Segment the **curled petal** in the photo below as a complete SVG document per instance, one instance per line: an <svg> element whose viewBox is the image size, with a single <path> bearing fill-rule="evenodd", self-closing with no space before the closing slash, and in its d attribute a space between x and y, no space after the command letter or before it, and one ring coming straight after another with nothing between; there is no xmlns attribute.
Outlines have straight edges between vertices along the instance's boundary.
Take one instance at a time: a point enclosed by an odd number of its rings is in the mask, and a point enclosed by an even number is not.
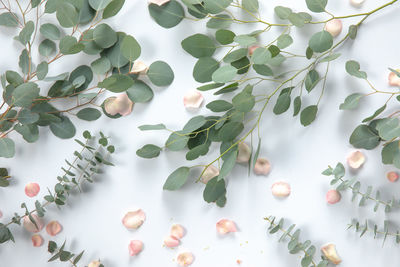
<svg viewBox="0 0 400 267"><path fill-rule="evenodd" d="M252 45L254 46L250 46L248 49L250 57L252 54L253 56L254 51L261 46L257 45Z"/></svg>
<svg viewBox="0 0 400 267"><path fill-rule="evenodd" d="M330 204L335 204L341 200L341 194L336 190L329 190L326 195L326 201Z"/></svg>
<svg viewBox="0 0 400 267"><path fill-rule="evenodd" d="M360 151L355 151L351 153L350 153L347 159L348 164L351 168L356 169L360 168L365 162L365 158L364 154Z"/></svg>
<svg viewBox="0 0 400 267"><path fill-rule="evenodd" d="M236 161L236 162L241 163L246 163L249 161L251 154L251 150L249 146L246 143L242 142L238 144L238 155Z"/></svg>
<svg viewBox="0 0 400 267"><path fill-rule="evenodd" d="M145 213L143 212L144 211L140 209L138 210L126 213L127 214L123 217L122 222L125 227L129 229L136 229L140 227L142 225L146 218Z"/></svg>
<svg viewBox="0 0 400 267"><path fill-rule="evenodd" d="M129 244L128 248L129 250L129 254L130 256L134 256L138 254L142 251L143 247L143 245L142 241L138 240L132 240Z"/></svg>
<svg viewBox="0 0 400 267"><path fill-rule="evenodd" d="M61 232L62 228L61 224L57 221L52 221L48 223L46 227L46 232L51 236L55 236L59 233Z"/></svg>
<svg viewBox="0 0 400 267"><path fill-rule="evenodd" d="M161 6L171 1L169 0L149 0L149 4L155 4L159 6Z"/></svg>
<svg viewBox="0 0 400 267"><path fill-rule="evenodd" d="M267 159L263 158L258 158L254 167L254 173L258 175L267 175L270 171L271 166L269 161Z"/></svg>
<svg viewBox="0 0 400 267"><path fill-rule="evenodd" d="M184 236L186 231L185 230L183 226L179 224L174 224L171 228L171 233L170 231L171 236L175 237L176 239L180 239Z"/></svg>
<svg viewBox="0 0 400 267"><path fill-rule="evenodd" d="M388 79L390 87L391 86L395 86L400 87L400 78L396 73L392 72L390 72L389 75ZM400 69L395 70L399 72L400 70Z"/></svg>
<svg viewBox="0 0 400 267"><path fill-rule="evenodd" d="M351 5L356 6L354 7L358 7L362 5L365 0L350 0Z"/></svg>
<svg viewBox="0 0 400 267"><path fill-rule="evenodd" d="M25 187L25 194L29 197L34 197L39 193L40 189L40 188L39 184L35 183L28 183Z"/></svg>
<svg viewBox="0 0 400 267"><path fill-rule="evenodd" d="M397 172L391 171L392 172L388 172L387 175L387 179L391 182L396 182L399 178L399 174Z"/></svg>
<svg viewBox="0 0 400 267"><path fill-rule="evenodd" d="M325 257L334 264L340 264L342 260L341 259L338 255L337 253L336 246L333 244L327 244L322 247L321 250Z"/></svg>
<svg viewBox="0 0 400 267"><path fill-rule="evenodd" d="M34 247L38 247L42 246L42 245L44 241L41 235L37 234L34 234L31 239L32 241L32 243Z"/></svg>
<svg viewBox="0 0 400 267"><path fill-rule="evenodd" d="M215 177L219 175L219 169L212 165L210 165L204 172L202 176L201 177L201 181L205 184L207 184L209 180L210 180Z"/></svg>
<svg viewBox="0 0 400 267"><path fill-rule="evenodd" d="M334 37L338 36L341 33L343 25L342 26L342 21L339 19L335 19L328 21L325 26L325 30L328 32Z"/></svg>
<svg viewBox="0 0 400 267"><path fill-rule="evenodd" d="M271 189L273 196L278 197L287 197L290 195L291 191L290 185L288 183L281 181L277 182L276 182L272 185Z"/></svg>
<svg viewBox="0 0 400 267"><path fill-rule="evenodd" d="M122 116L126 116L130 114L132 111L133 107L133 103L129 98L126 93L122 93L115 97L111 97L106 99L104 103L104 108L107 113L112 116L119 114Z"/></svg>
<svg viewBox="0 0 400 267"><path fill-rule="evenodd" d="M217 232L220 234L226 234L232 232L237 232L237 228L235 222L234 222L231 220L225 219L221 219L223 220L218 221L216 225Z"/></svg>
<svg viewBox="0 0 400 267"><path fill-rule="evenodd" d="M90 262L88 266L89 267L100 267L101 263L101 262L96 260L91 262Z"/></svg>
<svg viewBox="0 0 400 267"><path fill-rule="evenodd" d="M200 108L201 104L203 103L204 99L203 95L199 92L195 90L194 90L187 92L184 97L184 100L183 100L185 108L196 109Z"/></svg>
<svg viewBox="0 0 400 267"><path fill-rule="evenodd" d="M179 246L180 243L179 238L178 240L175 236L169 235L171 236L167 236L164 240L164 245L167 247L171 248Z"/></svg>
<svg viewBox="0 0 400 267"><path fill-rule="evenodd" d="M146 74L148 70L148 66L142 61L140 60L136 60L133 65L131 71L131 73L136 74Z"/></svg>
<svg viewBox="0 0 400 267"><path fill-rule="evenodd" d="M43 221L35 214L30 214L34 222L35 220L36 226L29 218L29 216L25 216L23 220L23 225L26 230L33 233L37 233L41 231L43 229L44 225Z"/></svg>
<svg viewBox="0 0 400 267"><path fill-rule="evenodd" d="M191 252L183 252L179 254L178 253L177 260L176 258L178 264L183 267L188 266L192 264L194 260L194 256L193 255Z"/></svg>

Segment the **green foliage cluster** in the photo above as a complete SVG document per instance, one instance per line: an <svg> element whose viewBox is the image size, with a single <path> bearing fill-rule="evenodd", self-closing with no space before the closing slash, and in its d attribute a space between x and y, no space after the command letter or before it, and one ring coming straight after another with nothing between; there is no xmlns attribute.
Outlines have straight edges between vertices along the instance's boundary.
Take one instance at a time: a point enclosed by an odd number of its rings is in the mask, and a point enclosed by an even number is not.
<svg viewBox="0 0 400 267"><path fill-rule="evenodd" d="M376 224L369 225L367 219L364 224L362 224L354 218L351 223L348 225L348 229L352 229L353 228L356 232L360 232L360 237L362 237L365 233L370 232L372 232L374 236L374 240L375 239L382 236L383 240L382 246L383 246L388 236L390 236L394 237L396 245L400 243L400 232L398 229L396 232L392 232L389 230L389 226L390 222L387 220L384 221L383 229L381 228Z"/></svg>
<svg viewBox="0 0 400 267"><path fill-rule="evenodd" d="M0 168L0 187L5 187L9 186L10 182L9 179L12 177L10 177L7 169L5 168Z"/></svg>

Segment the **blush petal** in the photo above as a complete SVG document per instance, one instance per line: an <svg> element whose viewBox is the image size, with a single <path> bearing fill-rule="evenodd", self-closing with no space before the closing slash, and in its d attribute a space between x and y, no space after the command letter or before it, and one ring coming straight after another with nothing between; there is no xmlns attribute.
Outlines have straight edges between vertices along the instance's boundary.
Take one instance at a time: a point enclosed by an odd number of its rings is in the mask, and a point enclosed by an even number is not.
<svg viewBox="0 0 400 267"><path fill-rule="evenodd" d="M387 175L387 179L391 182L396 182L399 178L399 174L397 172L391 171L392 172L388 172Z"/></svg>
<svg viewBox="0 0 400 267"><path fill-rule="evenodd" d="M136 229L140 227L144 222L146 218L145 213L143 212L144 211L140 209L138 210L126 213L127 214L123 217L122 222L125 227L129 229Z"/></svg>
<svg viewBox="0 0 400 267"><path fill-rule="evenodd" d="M180 242L181 241L174 236L170 235L170 236L165 237L164 241L164 245L167 247L171 248L179 246Z"/></svg>
<svg viewBox="0 0 400 267"><path fill-rule="evenodd" d="M257 45L252 45L254 46L250 46L248 49L250 57L251 56L252 56L255 50L261 46Z"/></svg>
<svg viewBox="0 0 400 267"><path fill-rule="evenodd" d="M388 81L390 86L393 86L400 87L400 78L396 73L392 72L389 73ZM396 69L396 71L400 72L400 69Z"/></svg>
<svg viewBox="0 0 400 267"><path fill-rule="evenodd" d="M136 60L132 66L131 71L131 73L136 74L146 74L148 70L148 66L142 61L140 60Z"/></svg>
<svg viewBox="0 0 400 267"><path fill-rule="evenodd" d="M171 1L169 0L149 0L149 4L155 4L159 6L161 6Z"/></svg>
<svg viewBox="0 0 400 267"><path fill-rule="evenodd" d="M35 183L28 183L25 187L25 194L29 197L34 197L39 193L40 189L40 188L39 184Z"/></svg>
<svg viewBox="0 0 400 267"><path fill-rule="evenodd" d="M329 190L326 195L326 201L330 204L335 204L341 200L341 194L336 190Z"/></svg>
<svg viewBox="0 0 400 267"><path fill-rule="evenodd" d="M130 256L134 256L140 253L143 249L143 245L142 241L138 240L132 240L129 244L128 248L129 250L129 254Z"/></svg>
<svg viewBox="0 0 400 267"><path fill-rule="evenodd" d="M246 143L242 142L238 144L238 155L236 161L238 163L246 163L249 161L251 154L251 150L249 146Z"/></svg>
<svg viewBox="0 0 400 267"><path fill-rule="evenodd" d="M237 228L235 222L234 222L231 220L225 219L221 219L223 220L218 221L216 225L217 232L220 234L226 234L232 232L237 232Z"/></svg>
<svg viewBox="0 0 400 267"><path fill-rule="evenodd" d="M185 230L183 226L179 224L174 224L171 228L170 234L177 239L179 239L183 238L183 235L184 237L186 231Z"/></svg>
<svg viewBox="0 0 400 267"><path fill-rule="evenodd" d="M276 182L272 185L271 189L273 196L278 197L287 197L290 195L291 191L290 185L288 183L281 181L277 182Z"/></svg>
<svg viewBox="0 0 400 267"><path fill-rule="evenodd" d="M177 260L176 258L178 264L183 267L188 266L192 264L194 260L194 256L193 255L191 252L183 252L179 254L178 253Z"/></svg>
<svg viewBox="0 0 400 267"><path fill-rule="evenodd" d="M342 260L341 259L338 255L337 253L336 246L333 244L327 244L322 247L321 250L325 257L334 264L336 265L340 264Z"/></svg>
<svg viewBox="0 0 400 267"><path fill-rule="evenodd" d="M204 172L201 177L201 182L204 182L202 183L207 184L209 180L210 180L215 177L219 175L219 169L212 165L210 165Z"/></svg>
<svg viewBox="0 0 400 267"><path fill-rule="evenodd" d="M267 159L263 158L258 158L254 167L254 173L258 175L268 175L270 171L271 167L270 163Z"/></svg>
<svg viewBox="0 0 400 267"><path fill-rule="evenodd" d="M351 152L347 158L347 162L350 167L354 169L359 169L365 162L365 158L364 154L360 151L353 151L355 152Z"/></svg>
<svg viewBox="0 0 400 267"><path fill-rule="evenodd" d="M129 98L126 93L122 93L115 97L110 97L105 100L104 104L104 108L107 113L112 116L119 114L122 116L126 116L130 114L132 111L133 107L133 103Z"/></svg>
<svg viewBox="0 0 400 267"><path fill-rule="evenodd" d="M61 224L57 221L52 221L48 223L46 227L46 232L51 236L55 236L59 233L61 232L62 228Z"/></svg>
<svg viewBox="0 0 400 267"><path fill-rule="evenodd" d="M184 100L183 100L185 108L194 109L199 109L202 104L204 100L204 99L203 95L199 92L195 90L194 90L187 92L184 97Z"/></svg>
<svg viewBox="0 0 400 267"><path fill-rule="evenodd" d="M3 214L1 210L0 211L0 220L3 216Z"/></svg>
<svg viewBox="0 0 400 267"><path fill-rule="evenodd" d="M28 231L32 233L37 233L41 231L43 229L44 225L43 221L35 214L31 214L31 216L35 222L37 226L37 228L35 225L29 218L28 216L24 216L23 223L24 228Z"/></svg>
<svg viewBox="0 0 400 267"><path fill-rule="evenodd" d="M106 112L110 115L114 116L118 114L119 109L118 104L115 100L116 100L116 97L108 97L104 102L104 108Z"/></svg>
<svg viewBox="0 0 400 267"><path fill-rule="evenodd" d="M328 21L325 26L324 29L332 35L332 37L337 37L341 32L343 27L342 22L340 19L334 19L329 21Z"/></svg>
<svg viewBox="0 0 400 267"><path fill-rule="evenodd" d="M42 245L44 241L41 235L37 234L34 234L31 239L32 241L32 243L34 247L38 247L42 246Z"/></svg>
<svg viewBox="0 0 400 267"><path fill-rule="evenodd" d="M95 260L97 261L93 261L89 263L88 267L100 267L101 263L102 262Z"/></svg>

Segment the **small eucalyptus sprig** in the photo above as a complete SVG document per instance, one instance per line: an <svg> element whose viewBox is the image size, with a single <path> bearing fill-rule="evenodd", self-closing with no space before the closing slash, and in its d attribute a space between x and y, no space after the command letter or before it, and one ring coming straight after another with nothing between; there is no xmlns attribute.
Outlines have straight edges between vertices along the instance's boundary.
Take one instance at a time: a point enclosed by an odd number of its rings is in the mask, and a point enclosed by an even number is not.
<svg viewBox="0 0 400 267"><path fill-rule="evenodd" d="M268 229L270 234L282 233L281 237L280 237L279 241L285 241L288 237L290 240L288 244L288 249L290 254L296 254L300 252L304 254L304 255L301 261L301 266L304 267L312 266L317 267L324 267L328 266L329 262L323 255L322 260L318 261L314 259L316 251L316 247L312 244L310 240L303 242L299 241L301 230L299 229L294 230L296 226L295 224L290 225L287 229L283 227L284 223L284 219L282 217L276 224L276 218L273 216L268 216L270 217L263 218L271 224Z"/></svg>
<svg viewBox="0 0 400 267"><path fill-rule="evenodd" d="M54 187L54 190L48 189L48 195L45 196L43 201L36 200L34 206L36 207L30 211L26 203L21 203L21 208L25 210L23 214L15 213L10 222L4 224L0 223L0 244L4 243L10 240L15 241L9 228L12 224L21 225L21 221L26 217L28 217L38 230L39 228L36 221L32 215L35 214L39 217L44 217L46 211L46 207L53 204L60 208L65 204L71 192L77 190L81 193L81 185L87 182L93 183L95 176L101 172L101 167L104 165L113 166L113 163L107 160L109 154L114 153L115 149L113 145L109 144L108 138L101 131L98 140L88 131L83 132L84 142L77 139L74 140L81 146L81 151L74 151L75 158L72 162L65 160L67 166L62 168L63 174L57 177L57 183Z"/></svg>
<svg viewBox="0 0 400 267"><path fill-rule="evenodd" d="M400 242L400 231L398 230L395 232L390 232L389 227L389 221L385 219L384 223L383 230L379 230L379 226L376 224L368 225L368 220L366 220L364 224L361 224L358 220L354 219L353 219L351 223L348 225L348 229L350 229L354 228L356 232L360 232L360 237L361 237L366 233L371 231L374 235L374 239L375 239L379 236L383 236L383 242L382 246L383 246L388 236L391 236L395 238L395 241L398 245Z"/></svg>

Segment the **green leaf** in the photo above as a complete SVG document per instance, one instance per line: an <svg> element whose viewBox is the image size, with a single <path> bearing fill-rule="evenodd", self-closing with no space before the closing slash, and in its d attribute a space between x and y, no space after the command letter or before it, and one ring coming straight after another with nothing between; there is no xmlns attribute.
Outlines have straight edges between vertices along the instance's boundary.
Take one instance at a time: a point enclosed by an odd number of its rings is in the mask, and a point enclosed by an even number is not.
<svg viewBox="0 0 400 267"><path fill-rule="evenodd" d="M244 127L243 123L234 121L231 121L227 123L220 129L219 134L219 138L223 141L231 141L233 140L243 131Z"/></svg>
<svg viewBox="0 0 400 267"><path fill-rule="evenodd" d="M171 0L171 1L161 6L159 6L156 4L151 4L148 6L149 12L151 16L156 22L156 23L165 28L170 28L174 27L180 23L183 19L185 16L184 10L181 4L175 0Z"/></svg>
<svg viewBox="0 0 400 267"><path fill-rule="evenodd" d="M37 122L39 119L39 115L36 113L32 113L31 110L27 109L24 108L23 110L22 108L18 114L18 121L22 124L31 124Z"/></svg>
<svg viewBox="0 0 400 267"><path fill-rule="evenodd" d="M339 108L341 110L350 110L355 109L358 107L360 99L364 96L363 94L359 93L354 93L345 98L345 102L341 104Z"/></svg>
<svg viewBox="0 0 400 267"><path fill-rule="evenodd" d="M109 59L105 57L101 57L91 63L91 67L94 73L97 74L102 75L109 71L111 67L111 63Z"/></svg>
<svg viewBox="0 0 400 267"><path fill-rule="evenodd" d="M268 61L272 56L269 50L263 47L258 47L253 53L251 57L251 61L255 64L257 64L261 65L267 63Z"/></svg>
<svg viewBox="0 0 400 267"><path fill-rule="evenodd" d="M310 11L318 13L326 11L325 10L325 8L327 4L327 0L306 0L306 2L307 6Z"/></svg>
<svg viewBox="0 0 400 267"><path fill-rule="evenodd" d="M314 68L313 70L311 70L307 73L305 81L305 87L308 92L311 92L315 87L318 83L320 81L320 77L318 73Z"/></svg>
<svg viewBox="0 0 400 267"><path fill-rule="evenodd" d="M107 7L110 4L111 0L89 0L89 3L92 8L98 11L103 9Z"/></svg>
<svg viewBox="0 0 400 267"><path fill-rule="evenodd" d="M224 66L217 69L212 75L212 79L214 82L221 83L226 83L232 81L234 77L235 77L237 73L237 69L235 67L228 65L229 66Z"/></svg>
<svg viewBox="0 0 400 267"><path fill-rule="evenodd" d="M18 40L24 45L26 45L30 40L34 31L35 27L35 26L34 22L30 21L29 21L25 24L24 28L21 31L18 37Z"/></svg>
<svg viewBox="0 0 400 267"><path fill-rule="evenodd" d="M399 154L400 152L399 141L393 141L383 147L381 154L382 156L382 163L387 164L393 164L394 159L395 155Z"/></svg>
<svg viewBox="0 0 400 267"><path fill-rule="evenodd" d="M131 62L135 61L141 54L141 49L140 45L136 40L134 37L128 35L126 36L125 36L121 44L121 52L123 56Z"/></svg>
<svg viewBox="0 0 400 267"><path fill-rule="evenodd" d="M166 126L163 124L157 124L155 125L143 125L138 127L141 131L158 130L162 130L166 129Z"/></svg>
<svg viewBox="0 0 400 267"><path fill-rule="evenodd" d="M185 134L181 131L175 133L175 132L170 135L165 144L166 147L172 151L179 151L185 148L188 142L189 138L187 135L183 135Z"/></svg>
<svg viewBox="0 0 400 267"><path fill-rule="evenodd" d="M376 128L379 132L379 136L384 140L391 140L396 138L400 136L400 130L399 119L397 118L384 118L386 119L379 120L376 126Z"/></svg>
<svg viewBox="0 0 400 267"><path fill-rule="evenodd" d="M297 27L303 27L306 22L307 20L308 22L309 17L306 18L302 13L291 13L289 17L289 21L294 25Z"/></svg>
<svg viewBox="0 0 400 267"><path fill-rule="evenodd" d="M365 125L359 125L353 132L350 138L349 142L356 148L363 148L369 150L373 149L378 146L380 142L380 138L371 126Z"/></svg>
<svg viewBox="0 0 400 267"><path fill-rule="evenodd" d="M62 117L60 122L54 122L50 124L50 129L54 135L62 139L67 139L71 138L75 135L76 131L76 129L75 127L69 119L70 118L64 117Z"/></svg>
<svg viewBox="0 0 400 267"><path fill-rule="evenodd" d="M107 5L103 12L103 19L106 19L115 16L122 8L125 2L125 0L113 0Z"/></svg>
<svg viewBox="0 0 400 267"><path fill-rule="evenodd" d="M22 79L21 75L14 71L6 71L5 78L6 76L6 81L10 83L13 87L17 87L18 86L24 82L23 77Z"/></svg>
<svg viewBox="0 0 400 267"><path fill-rule="evenodd" d="M129 98L130 99L135 103L144 103L149 101L153 98L154 94L152 90L147 84L140 80L135 80L134 84L129 88L126 92Z"/></svg>
<svg viewBox="0 0 400 267"><path fill-rule="evenodd" d="M213 41L208 36L201 34L196 34L191 36L190 36L182 41L181 45L184 50L194 57L198 58L207 57L211 57L214 53L216 49L216 47Z"/></svg>
<svg viewBox="0 0 400 267"><path fill-rule="evenodd" d="M80 254L75 257L72 263L75 265L79 262L82 257L84 253L84 252L83 250Z"/></svg>
<svg viewBox="0 0 400 267"><path fill-rule="evenodd" d="M45 38L53 40L59 40L61 37L61 33L59 29L55 25L50 23L45 23L47 24L42 24L40 28L40 32Z"/></svg>
<svg viewBox="0 0 400 267"><path fill-rule="evenodd" d="M246 113L252 110L255 104L255 98L252 94L248 89L246 91L246 88L248 88L252 89L251 85L250 87L246 87L242 92L238 94L232 99L232 103L235 109L240 111Z"/></svg>
<svg viewBox="0 0 400 267"><path fill-rule="evenodd" d="M257 41L257 40L254 36L248 35L239 35L234 37L234 41L238 43L240 46L244 47L248 47L256 43Z"/></svg>
<svg viewBox="0 0 400 267"><path fill-rule="evenodd" d="M180 189L187 181L187 180L189 176L190 168L186 167L180 167L172 173L170 174L165 183L163 187L164 190L168 190L172 191Z"/></svg>
<svg viewBox="0 0 400 267"><path fill-rule="evenodd" d="M302 97L298 96L294 99L293 106L294 104L294 109L293 116L297 116L299 113L301 109L301 98Z"/></svg>
<svg viewBox="0 0 400 267"><path fill-rule="evenodd" d="M357 35L358 27L357 25L350 25L349 28L349 38L353 40L355 39Z"/></svg>
<svg viewBox="0 0 400 267"><path fill-rule="evenodd" d="M224 62L227 63L231 63L241 59L244 57L246 57L248 53L248 49L244 48L240 48L242 49L238 49L232 52L227 54L223 59Z"/></svg>
<svg viewBox="0 0 400 267"><path fill-rule="evenodd" d="M17 132L23 136L24 140L30 143L36 142L38 140L39 136L38 126L36 124L22 125L18 124L14 126L14 128L16 131Z"/></svg>
<svg viewBox="0 0 400 267"><path fill-rule="evenodd" d="M12 102L14 106L20 107L24 107L28 108L31 107L33 100L37 98L39 96L39 92L40 90L36 83L28 82L30 83L25 83L18 86L12 93Z"/></svg>
<svg viewBox="0 0 400 267"><path fill-rule="evenodd" d="M369 117L365 118L362 122L364 123L374 119L375 118L379 115L386 109L387 105L385 103L385 105L381 107L374 112L374 114Z"/></svg>
<svg viewBox="0 0 400 267"><path fill-rule="evenodd" d="M232 19L229 15L223 14L219 14L209 20L206 25L208 28L215 29L222 29L229 28L229 27L232 23L233 20Z"/></svg>
<svg viewBox="0 0 400 267"><path fill-rule="evenodd" d="M311 124L315 119L318 111L318 106L314 105L310 105L312 106L309 106L304 109L303 110L300 115L301 124L304 126L307 126Z"/></svg>
<svg viewBox="0 0 400 267"><path fill-rule="evenodd" d="M136 151L137 156L144 158L151 159L149 158L154 158L159 156L162 149L155 145L149 144L142 147L142 148Z"/></svg>
<svg viewBox="0 0 400 267"><path fill-rule="evenodd" d="M36 73L38 80L43 80L46 76L48 72L48 63L45 61L42 62L37 66Z"/></svg>
<svg viewBox="0 0 400 267"><path fill-rule="evenodd" d="M0 139L0 157L9 158L10 158L14 157L15 153L15 144L13 140L9 138L5 137L1 138Z"/></svg>
<svg viewBox="0 0 400 267"><path fill-rule="evenodd" d="M292 14L292 10L290 8L281 6L276 6L274 9L275 14L281 19L288 19L291 14Z"/></svg>
<svg viewBox="0 0 400 267"><path fill-rule="evenodd" d="M221 29L216 32L216 39L220 44L225 45L230 44L233 42L234 38L236 35L232 31L224 29Z"/></svg>
<svg viewBox="0 0 400 267"><path fill-rule="evenodd" d="M283 49L289 46L293 43L293 41L292 37L288 34L284 34L280 36L279 37L277 40L277 46L281 49Z"/></svg>
<svg viewBox="0 0 400 267"><path fill-rule="evenodd" d="M224 100L216 100L207 104L206 107L207 108L212 111L215 112L221 112L229 110L234 106L232 104Z"/></svg>
<svg viewBox="0 0 400 267"><path fill-rule="evenodd" d="M108 48L114 45L117 41L118 40L116 32L108 25L106 24L101 24L95 27L93 34L93 39L96 44L102 48ZM125 42L122 42L121 49L121 51L124 55L123 44ZM128 36L127 36L123 39L125 40Z"/></svg>
<svg viewBox="0 0 400 267"><path fill-rule="evenodd" d="M59 44L60 52L65 55L74 54L81 52L84 48L84 44L78 42L76 38L71 36L66 36L61 39Z"/></svg>
<svg viewBox="0 0 400 267"><path fill-rule="evenodd" d="M29 57L27 49L24 49L21 54L19 58L19 66L24 74L28 74L28 73L30 69L31 64L30 63L30 57Z"/></svg>
<svg viewBox="0 0 400 267"><path fill-rule="evenodd" d="M333 39L332 35L328 32L324 30L323 31L313 34L310 40L309 41L309 47L315 52L320 52L318 53L324 52L328 50L332 47L333 43Z"/></svg>
<svg viewBox="0 0 400 267"><path fill-rule="evenodd" d="M231 171L235 165L238 154L237 150L233 151L229 151L228 154L225 154L226 156L222 165L218 178L218 180L223 180Z"/></svg>
<svg viewBox="0 0 400 267"><path fill-rule="evenodd" d="M112 92L117 93L123 92L127 90L134 84L134 80L132 79L128 76L120 74L113 74L113 75L107 78L98 84L99 89L100 88L104 88Z"/></svg>
<svg viewBox="0 0 400 267"><path fill-rule="evenodd" d="M186 133L190 133L196 130L197 130L203 126L207 121L205 117L201 115L191 118L187 123L186 123L183 129L183 132Z"/></svg>
<svg viewBox="0 0 400 267"><path fill-rule="evenodd" d="M259 3L258 0L242 0L242 4L243 8L247 10L248 11L253 12L253 13L258 11L259 7Z"/></svg>
<svg viewBox="0 0 400 267"><path fill-rule="evenodd" d="M207 11L209 11L209 13L215 14L219 13L223 11L231 4L233 0L204 0L204 6Z"/></svg>
<svg viewBox="0 0 400 267"><path fill-rule="evenodd" d="M198 60L194 67L193 72L193 76L196 81L202 83L210 82L212 79L212 75L219 67L219 62L214 59L210 57L203 57Z"/></svg>
<svg viewBox="0 0 400 267"><path fill-rule="evenodd" d="M358 78L365 79L367 79L367 75L366 72L362 71L360 71L360 65L357 61L351 60L349 61L347 61L346 64L345 68L346 70L349 74Z"/></svg>
<svg viewBox="0 0 400 267"><path fill-rule="evenodd" d="M334 60L340 57L342 55L339 53L335 53L337 54L332 54L325 57L320 60L320 63L333 61Z"/></svg>
<svg viewBox="0 0 400 267"><path fill-rule="evenodd" d="M226 192L226 188L224 179L218 180L218 177L214 177L207 183L203 193L203 197L206 202L209 203L216 202L221 196L225 196Z"/></svg>
<svg viewBox="0 0 400 267"><path fill-rule="evenodd" d="M173 71L170 66L166 63L162 61L156 61L151 64L147 73L147 75L152 83L157 86L168 86L172 83L174 79L174 75Z"/></svg>
<svg viewBox="0 0 400 267"><path fill-rule="evenodd" d="M0 26L13 27L19 26L18 25L18 18L16 14L14 13L9 12L5 12L1 14L0 15Z"/></svg>
<svg viewBox="0 0 400 267"><path fill-rule="evenodd" d="M257 73L264 76L272 76L274 75L272 70L269 66L265 65L261 65L253 64L253 68L256 72Z"/></svg>
<svg viewBox="0 0 400 267"><path fill-rule="evenodd" d="M79 19L79 15L76 9L72 4L65 1L58 3L57 8L56 15L57 19L62 27L66 28L70 28L73 27L78 24Z"/></svg>
<svg viewBox="0 0 400 267"><path fill-rule="evenodd" d="M49 57L50 56L56 52L56 44L52 41L48 39L44 39L40 44L38 49L39 49L40 56L41 55L45 57Z"/></svg>
<svg viewBox="0 0 400 267"><path fill-rule="evenodd" d="M275 105L273 109L273 112L277 115L281 114L285 112L289 109L291 103L290 90L289 91L284 93L280 94Z"/></svg>
<svg viewBox="0 0 400 267"><path fill-rule="evenodd" d="M84 108L77 113L77 117L82 120L91 121L93 121L99 119L101 116L101 112L98 110L94 108Z"/></svg>

